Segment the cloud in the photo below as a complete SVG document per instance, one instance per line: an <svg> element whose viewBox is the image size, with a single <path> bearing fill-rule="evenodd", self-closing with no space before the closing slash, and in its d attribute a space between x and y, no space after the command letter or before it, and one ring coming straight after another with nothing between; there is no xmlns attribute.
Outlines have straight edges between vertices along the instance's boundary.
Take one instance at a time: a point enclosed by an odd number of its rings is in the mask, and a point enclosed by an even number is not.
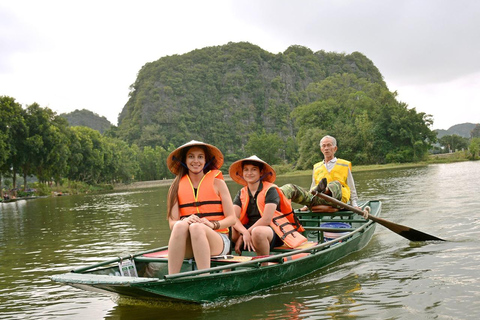
<svg viewBox="0 0 480 320"><path fill-rule="evenodd" d="M390 0L378 1L249 1L235 2L235 10L239 17L265 31L273 38L283 37L288 43L304 45L314 50L346 52L360 51L373 60L387 78L394 77L398 83L419 83L442 82L480 71L480 42L476 39L480 39L480 1L441 1L435 0L411 1L394 1Z"/></svg>
<svg viewBox="0 0 480 320"><path fill-rule="evenodd" d="M0 65L0 74L12 72L14 70L13 65L15 62L15 56L19 54L25 54L35 49L40 43L35 34L34 30L24 25L17 15L7 8L3 8L0 6Z"/></svg>

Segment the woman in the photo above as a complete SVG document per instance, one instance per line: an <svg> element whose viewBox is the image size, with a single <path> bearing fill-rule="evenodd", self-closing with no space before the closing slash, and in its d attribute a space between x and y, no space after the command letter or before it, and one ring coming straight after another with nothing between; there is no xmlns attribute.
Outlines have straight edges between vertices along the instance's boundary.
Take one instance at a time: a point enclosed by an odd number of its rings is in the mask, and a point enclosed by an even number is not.
<svg viewBox="0 0 480 320"><path fill-rule="evenodd" d="M210 267L211 256L227 254L230 249L230 241L228 237L228 228L235 223L233 205L229 191L221 173L218 169L223 165L223 155L219 149L211 145L198 141L192 140L173 151L167 159L167 165L170 171L177 176L170 187L167 204L169 225L172 232L169 240L168 267L169 274L174 274L180 272L184 259L194 258L198 269L205 269Z"/></svg>
<svg viewBox="0 0 480 320"><path fill-rule="evenodd" d="M295 219L290 202L277 186L273 184L277 175L272 167L256 156L252 156L233 163L228 171L233 181L245 186L237 194L233 202L235 213L238 219L234 227L232 238L235 243L235 250L239 255L243 250L255 251L257 255L268 255L273 247L285 244L293 248L308 240L298 232L304 230Z"/></svg>

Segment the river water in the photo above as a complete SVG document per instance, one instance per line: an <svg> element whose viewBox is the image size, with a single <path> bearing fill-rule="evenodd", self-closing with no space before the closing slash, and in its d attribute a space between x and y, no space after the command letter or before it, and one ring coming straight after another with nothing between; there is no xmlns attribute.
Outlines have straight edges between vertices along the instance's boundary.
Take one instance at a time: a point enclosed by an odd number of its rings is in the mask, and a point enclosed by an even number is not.
<svg viewBox="0 0 480 320"><path fill-rule="evenodd" d="M0 204L0 319L9 319L271 319L478 319L480 314L480 161L383 171L354 173L360 199L379 199L384 204L381 217L448 240L444 242L414 243L379 225L371 242L364 249L298 281L265 292L220 303L201 306L147 303L131 300L114 301L108 296L51 282L49 276L122 255L167 245L169 234L166 218L166 187L102 194L55 197ZM292 182L308 187L311 177L301 176L278 179L277 184ZM233 195L240 186L229 183Z"/></svg>

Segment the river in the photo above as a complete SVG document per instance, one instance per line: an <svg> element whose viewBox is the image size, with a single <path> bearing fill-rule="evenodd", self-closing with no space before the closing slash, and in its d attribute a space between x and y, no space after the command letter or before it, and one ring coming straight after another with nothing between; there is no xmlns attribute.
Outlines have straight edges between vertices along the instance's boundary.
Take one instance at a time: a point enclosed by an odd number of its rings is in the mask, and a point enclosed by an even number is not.
<svg viewBox="0 0 480 320"><path fill-rule="evenodd" d="M52 282L49 276L70 271L71 269L123 255L166 245L168 241L169 231L166 219L166 187L100 194L54 197L0 204L0 319L7 319L245 319L478 319L480 313L480 161L448 164L438 164L415 168L354 173L360 199L367 200L379 199L383 204L382 217L449 241L412 243L380 225L372 240L364 249L298 281L261 293L210 305L199 306L146 303L130 300L115 301L106 295L82 290ZM309 187L311 177L301 176L277 179L279 185L290 182ZM229 182L233 195L240 187Z"/></svg>

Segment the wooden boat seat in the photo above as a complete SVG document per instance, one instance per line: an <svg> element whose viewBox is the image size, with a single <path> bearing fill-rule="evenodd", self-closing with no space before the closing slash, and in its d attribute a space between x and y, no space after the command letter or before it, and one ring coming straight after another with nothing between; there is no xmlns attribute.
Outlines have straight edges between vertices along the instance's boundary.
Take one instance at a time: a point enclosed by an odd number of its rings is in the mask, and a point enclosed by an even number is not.
<svg viewBox="0 0 480 320"><path fill-rule="evenodd" d="M245 256L227 255L223 255L221 256L216 256L211 258L212 262L225 262L232 263L249 261L257 257L253 256ZM155 259L168 259L168 250L164 250L160 251L143 254L141 259L136 259L139 260L145 261L146 260L142 258L149 258L153 261L155 261Z"/></svg>
<svg viewBox="0 0 480 320"><path fill-rule="evenodd" d="M232 263L236 263L245 262L261 258L268 257L266 256L251 256L243 255L245 256L231 255L224 255L220 256L212 257L212 265L219 264ZM141 258L135 258L136 260L143 261L149 260L153 262L157 259L161 259L164 260L168 259L168 250L163 250L155 252L143 254ZM310 253L301 253L290 256L282 258L284 262L293 260L310 255ZM308 248L317 244L316 242L309 241L297 248L298 249ZM288 247L284 247L283 251L294 250ZM280 252L282 249L279 249Z"/></svg>
<svg viewBox="0 0 480 320"><path fill-rule="evenodd" d="M275 251L286 251L298 249L304 249L309 248L318 244L318 242L312 241L308 241L306 242L294 249L291 248L285 245L279 246L274 248Z"/></svg>

